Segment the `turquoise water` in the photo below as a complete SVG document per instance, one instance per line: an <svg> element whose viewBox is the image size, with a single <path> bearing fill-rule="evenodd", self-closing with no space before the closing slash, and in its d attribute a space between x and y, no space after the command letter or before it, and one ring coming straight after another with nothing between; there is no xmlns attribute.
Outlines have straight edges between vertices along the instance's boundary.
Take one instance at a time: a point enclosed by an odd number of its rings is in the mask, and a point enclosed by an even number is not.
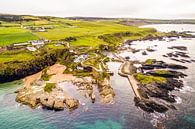
<svg viewBox="0 0 195 129"><path fill-rule="evenodd" d="M25 128L32 129L120 129L133 127L136 128L140 128L140 129L145 127L150 128L154 128L150 122L150 118L144 118L143 112L136 107L134 105L133 99L134 95L130 87L127 79L120 77L117 73L118 67L121 65L118 63L109 63L110 68L114 71L115 75L111 79L116 95L114 104L110 104L108 105L102 104L98 101L93 104L89 101L84 100L80 103L85 103L85 105L80 104L79 108L71 112L65 110L58 112L47 110L40 108L36 109L32 109L27 106L21 105L15 102L15 98L16 94L13 93L16 89L22 85L20 81L13 82L0 85L0 129L27 129ZM140 121L142 125L139 124Z"/></svg>
<svg viewBox="0 0 195 129"><path fill-rule="evenodd" d="M171 110L165 114L149 114L144 112L135 106L133 99L134 99L134 95L132 90L127 79L122 77L117 74L120 63L114 63L110 62L112 63L108 63L110 69L114 72L114 76L111 77L111 81L116 95L115 98L115 103L111 104L101 104L98 100L93 104L88 100L83 99L80 103L79 108L71 112L66 110L58 112L47 110L41 109L43 108L32 109L27 106L22 105L15 102L15 98L16 94L13 92L22 85L22 81L17 81L9 83L0 84L0 129L153 129L156 121L163 121L167 129L194 129L195 127L195 70L195 63L189 64L185 64L190 68L184 72L189 75L185 80L185 87L181 90L174 92L179 97L181 101L175 104L178 110ZM153 45L158 44L157 53L152 53L145 57L141 56L141 52L134 55L131 55L131 53L122 53L126 56L128 54L138 59L143 60L150 57L165 60L170 62L170 60L163 58L162 55L167 52L166 47L175 44L185 44L189 49L189 53L191 57L195 59L195 40L180 39L173 42L147 41L141 47L146 47L149 45ZM135 42L135 49L140 47L139 43L144 43L142 42ZM192 25L191 27L187 26L195 31L195 26ZM169 29L170 27L165 26L161 26L159 27ZM95 94L98 94L96 89ZM181 27L185 29L185 26ZM176 28L178 29L178 25Z"/></svg>

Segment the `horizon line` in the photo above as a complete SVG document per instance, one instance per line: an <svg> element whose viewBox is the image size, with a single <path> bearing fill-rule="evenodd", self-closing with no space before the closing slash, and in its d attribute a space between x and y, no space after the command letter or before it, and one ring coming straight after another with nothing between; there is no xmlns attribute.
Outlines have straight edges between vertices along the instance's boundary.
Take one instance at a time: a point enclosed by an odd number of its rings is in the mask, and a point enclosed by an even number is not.
<svg viewBox="0 0 195 129"><path fill-rule="evenodd" d="M121 16L122 17L118 16L114 17L110 16L112 17L108 16L64 16L46 15L30 14L19 14L5 13L1 13L0 11L0 15L8 15L23 16L31 16L46 17L51 17L66 18L98 18L113 19L133 19L142 20L146 19L153 20L195 20L195 18L161 18L163 19L157 18L148 18L144 17L146 18L142 17L129 17L131 16L127 17Z"/></svg>

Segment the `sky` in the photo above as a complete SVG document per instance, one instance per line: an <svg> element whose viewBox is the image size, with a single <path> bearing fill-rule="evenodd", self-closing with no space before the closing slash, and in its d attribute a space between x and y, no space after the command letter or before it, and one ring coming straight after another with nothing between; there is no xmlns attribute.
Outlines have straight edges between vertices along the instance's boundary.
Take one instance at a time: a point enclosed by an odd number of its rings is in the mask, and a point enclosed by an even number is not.
<svg viewBox="0 0 195 129"><path fill-rule="evenodd" d="M46 16L57 16L64 17L77 16L100 17L115 17L142 18L165 19L179 19L183 18L190 19L195 19L195 0L0 0L0 13L13 14L37 15Z"/></svg>

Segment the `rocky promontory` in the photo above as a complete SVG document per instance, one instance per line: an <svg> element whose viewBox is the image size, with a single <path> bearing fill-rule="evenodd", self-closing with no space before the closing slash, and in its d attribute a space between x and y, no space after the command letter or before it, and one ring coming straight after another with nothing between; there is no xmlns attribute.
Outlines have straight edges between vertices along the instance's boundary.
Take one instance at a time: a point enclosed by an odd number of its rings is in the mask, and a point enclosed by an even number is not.
<svg viewBox="0 0 195 129"><path fill-rule="evenodd" d="M135 94L135 105L148 112L164 112L168 110L169 108L176 109L172 103L176 102L175 97L177 97L170 92L177 88L179 88L178 89L183 87L183 81L180 79L188 76L183 73L176 70L183 69L187 69L187 67L181 65L171 64L166 63L162 61L158 61L153 59L149 59L142 63L141 62L141 66L137 68L133 65L135 63L131 62L127 62L121 65L121 68L119 69L119 73L121 76L128 77L129 80Z"/></svg>

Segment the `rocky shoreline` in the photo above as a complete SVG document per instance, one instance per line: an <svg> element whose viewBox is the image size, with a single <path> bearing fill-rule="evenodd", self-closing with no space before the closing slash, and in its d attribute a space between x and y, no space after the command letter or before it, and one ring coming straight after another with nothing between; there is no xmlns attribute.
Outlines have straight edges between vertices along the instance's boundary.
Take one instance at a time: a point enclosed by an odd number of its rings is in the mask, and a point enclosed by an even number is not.
<svg viewBox="0 0 195 129"><path fill-rule="evenodd" d="M64 110L64 108L66 108L71 111L72 110L78 108L79 104L79 100L70 95L69 94L70 91L68 91L66 82L67 83L71 84L77 87L78 88L76 88L79 94L87 98L91 99L91 102L94 103L96 99L93 89L97 86L101 100L101 102L106 103L114 102L113 101L113 97L115 96L112 86L111 88L110 80L106 79L100 81L96 81L91 77L77 77L70 74L65 74L63 73L66 68L66 66L58 64L56 64L43 71L38 73L27 77L24 80L24 86L16 91L17 95L16 97L16 101L25 105L29 105L31 108L35 108L40 105L44 108L52 110L57 110L55 111ZM46 90L48 85L53 85L53 86L50 90ZM47 80L44 79L45 73L49 76L49 79Z"/></svg>
<svg viewBox="0 0 195 129"><path fill-rule="evenodd" d="M128 77L131 85L135 94L135 105L139 107L143 110L149 112L166 112L169 108L174 109L176 109L172 103L176 102L175 97L176 96L169 93L176 88L178 88L179 89L183 87L183 81L180 79L188 76L180 72L166 69L169 65L171 66L174 64L166 64L166 63L162 61L158 61L150 59L145 62L141 63L142 66L138 68L140 69L134 70L135 69L136 69L133 65L133 62L129 62L129 64L132 64L132 65L127 66L130 68L126 68L124 67L128 67L123 64L122 64L120 69L119 70L119 75L126 77ZM175 69L185 68L184 67L179 65L175 65L178 66L173 68ZM147 63L150 62L150 64ZM158 100L161 99L161 101ZM139 71L137 72L134 71Z"/></svg>
<svg viewBox="0 0 195 129"><path fill-rule="evenodd" d="M78 108L80 101L72 96L70 96L66 88L66 85L63 85L63 83L69 83L77 87L79 94L89 99L93 103L95 103L97 97L94 93L94 88L97 88L102 103L113 103L115 94L110 81L110 75L106 72L108 71L103 60L106 58L100 54L96 54L92 53L84 60L80 63L74 62L75 52L72 55L65 58L65 61L72 62L74 63L67 63L63 65L59 64L56 64L41 71L36 79L30 79L31 81L26 84L20 89L16 91L17 94L16 101L23 104L28 105L33 108L35 108L40 105L44 108L55 110L64 110L64 108L71 110ZM156 60L150 59L144 62L132 62L127 58L123 58L116 56L118 61L123 63L119 70L119 75L123 76L128 78L135 94L135 105L139 107L143 110L149 112L166 112L169 108L176 109L172 103L176 102L175 95L169 93L175 89L183 87L183 83L181 79L188 76L177 70L187 69L187 67L182 65L174 64L169 64L165 62ZM149 35L144 38L139 40L163 40L164 37L192 37L192 35L182 33L174 32L170 32L165 35L161 36L155 36ZM172 57L179 56L188 58L186 52L178 52L175 54L168 54L166 55ZM181 46L174 46L169 48L184 51L188 49ZM73 66L79 68L79 69L84 68L85 75L80 70L74 71ZM126 40L124 44L131 44L132 40ZM134 64L140 64L142 67L135 67ZM121 47L117 50L122 51L126 50ZM153 49L147 49L148 52L153 52ZM29 78L34 78L36 75L29 76ZM138 52L136 50L130 49L130 51ZM95 62L98 64L93 64Z"/></svg>
<svg viewBox="0 0 195 129"><path fill-rule="evenodd" d="M154 59L149 59L144 62L134 61L129 61L131 60L129 56L126 56L125 58L118 56L119 60L124 63L120 66L123 67L119 69L119 75L123 76L128 78L135 94L135 99L134 97L135 105L143 110L149 112L165 112L171 109L177 109L174 105L176 101L176 96L173 94L171 94L173 90L177 89L181 89L184 85L183 80L187 75L180 71L188 69L187 67L179 64L167 63L163 61L158 61ZM190 63L195 62L191 58L186 51L187 51L187 47L183 46L173 46L167 48L171 50L175 50L175 52L168 53L162 56L181 63ZM149 41L157 40L161 41L166 39L163 38L168 38L172 37L179 38L179 37L186 38L194 38L193 35L184 34L183 32L179 33L174 31L169 33L165 37L165 35L161 37L149 35L150 36L146 36L145 40L151 40ZM126 40L119 49L119 53L125 51L132 52L133 54L142 50L131 49L132 41L138 41L136 40ZM147 48L145 52L144 50L141 55L147 55L147 52L152 52L155 50ZM128 70L125 65L126 62L129 62Z"/></svg>

